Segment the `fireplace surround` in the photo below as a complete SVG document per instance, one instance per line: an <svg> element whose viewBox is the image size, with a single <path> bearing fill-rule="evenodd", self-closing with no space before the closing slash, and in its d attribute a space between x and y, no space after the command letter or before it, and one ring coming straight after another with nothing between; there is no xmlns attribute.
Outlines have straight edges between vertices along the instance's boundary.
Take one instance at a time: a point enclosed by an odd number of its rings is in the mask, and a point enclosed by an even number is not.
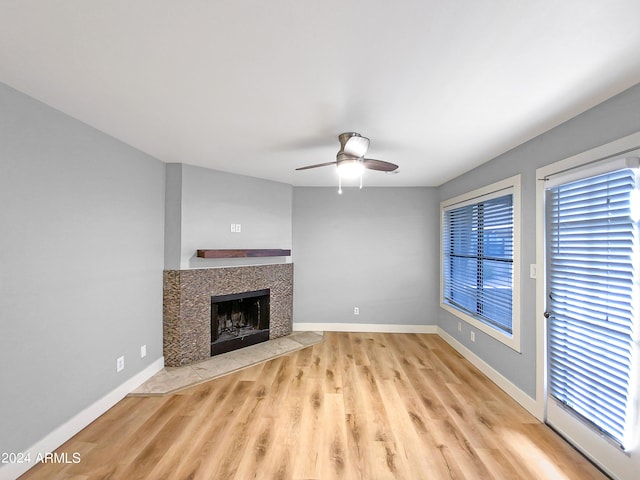
<svg viewBox="0 0 640 480"><path fill-rule="evenodd" d="M243 292L270 289L269 311L269 338L273 339L287 335L292 332L293 277L293 263L288 263L277 264L183 270L164 270L163 275L163 351L166 366L172 367L188 365L211 357L211 297L238 294Z"/></svg>

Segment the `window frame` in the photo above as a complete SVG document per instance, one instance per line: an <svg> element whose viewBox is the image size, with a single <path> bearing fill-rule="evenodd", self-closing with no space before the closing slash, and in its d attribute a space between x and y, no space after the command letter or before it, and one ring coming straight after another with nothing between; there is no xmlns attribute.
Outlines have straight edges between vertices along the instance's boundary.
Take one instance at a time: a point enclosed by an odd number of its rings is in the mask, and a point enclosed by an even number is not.
<svg viewBox="0 0 640 480"><path fill-rule="evenodd" d="M521 175L514 176L440 202L440 307L476 329L499 341L517 352L521 352L520 325L520 289L521 267L520 255L521 249ZM512 194L513 204L513 246L512 291L512 333L510 334L463 311L445 301L444 294L444 275L445 271L444 260L445 245L443 236L445 224L445 215L447 211L507 195Z"/></svg>

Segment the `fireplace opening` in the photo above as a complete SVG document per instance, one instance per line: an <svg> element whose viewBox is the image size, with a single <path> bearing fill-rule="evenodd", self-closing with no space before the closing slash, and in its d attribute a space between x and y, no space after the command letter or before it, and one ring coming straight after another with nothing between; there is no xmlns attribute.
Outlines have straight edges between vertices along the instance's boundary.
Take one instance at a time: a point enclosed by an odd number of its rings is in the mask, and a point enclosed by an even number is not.
<svg viewBox="0 0 640 480"><path fill-rule="evenodd" d="M227 352L269 340L270 294L270 289L261 290L228 295L216 296L211 296L211 356Z"/></svg>

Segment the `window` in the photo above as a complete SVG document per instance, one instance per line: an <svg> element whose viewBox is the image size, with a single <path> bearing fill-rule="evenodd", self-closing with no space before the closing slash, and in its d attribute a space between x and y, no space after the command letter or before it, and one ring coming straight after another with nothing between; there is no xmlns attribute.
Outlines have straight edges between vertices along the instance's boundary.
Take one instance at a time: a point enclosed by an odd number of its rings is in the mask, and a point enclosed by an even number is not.
<svg viewBox="0 0 640 480"><path fill-rule="evenodd" d="M499 183L441 203L442 228L441 307L519 351L519 318L516 300L518 282L519 194L520 177L516 176Z"/></svg>

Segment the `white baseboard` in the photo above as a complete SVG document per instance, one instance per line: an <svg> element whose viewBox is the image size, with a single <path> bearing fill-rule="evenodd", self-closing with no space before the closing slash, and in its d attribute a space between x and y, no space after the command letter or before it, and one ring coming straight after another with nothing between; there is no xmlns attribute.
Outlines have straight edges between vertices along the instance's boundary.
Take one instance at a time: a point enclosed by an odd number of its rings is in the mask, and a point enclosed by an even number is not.
<svg viewBox="0 0 640 480"><path fill-rule="evenodd" d="M36 457L53 451L80 431L120 401L129 393L135 389L155 374L164 368L164 357L160 357L149 366L120 385L103 397L92 404L47 435L28 449L23 452L23 458L31 458L31 463L16 463L6 464L0 468L0 479L12 480L18 477L34 466Z"/></svg>
<svg viewBox="0 0 640 480"><path fill-rule="evenodd" d="M470 362L506 393L539 420L542 421L542 414L536 401L517 387L510 381L443 329L438 328L438 335Z"/></svg>
<svg viewBox="0 0 640 480"><path fill-rule="evenodd" d="M293 331L317 331L356 332L385 333L420 333L433 334L438 333L438 327L435 325L407 325L385 324L369 324L347 323L297 323L293 322Z"/></svg>

